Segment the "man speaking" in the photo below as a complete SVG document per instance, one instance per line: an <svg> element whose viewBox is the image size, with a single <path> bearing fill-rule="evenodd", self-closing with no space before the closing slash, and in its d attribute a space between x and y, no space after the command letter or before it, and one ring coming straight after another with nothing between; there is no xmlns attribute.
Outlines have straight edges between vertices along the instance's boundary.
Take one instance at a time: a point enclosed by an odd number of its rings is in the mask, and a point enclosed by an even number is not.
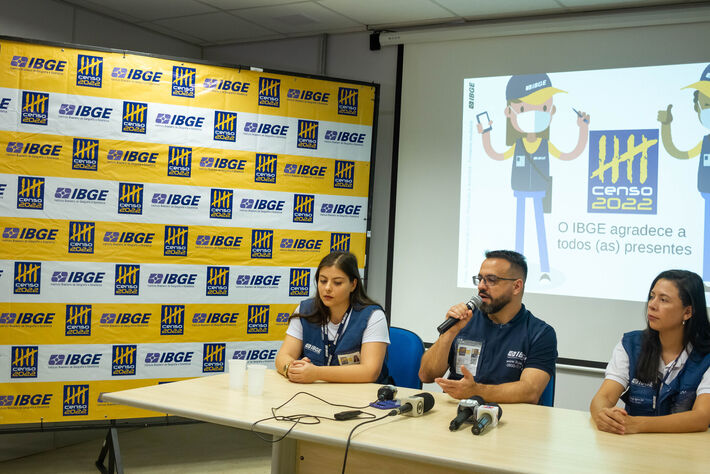
<svg viewBox="0 0 710 474"><path fill-rule="evenodd" d="M527 264L523 255L509 250L488 251L478 273L473 279L479 290L480 302L473 311L464 303L457 304L449 309L445 316L459 320L443 333L422 358L419 376L424 383L437 382L449 396L459 399L479 396L487 402L508 403L538 403L541 395L550 379L554 375L557 350L556 334L553 328L530 313L522 303L525 282L527 275ZM442 378L448 368L449 379Z"/></svg>

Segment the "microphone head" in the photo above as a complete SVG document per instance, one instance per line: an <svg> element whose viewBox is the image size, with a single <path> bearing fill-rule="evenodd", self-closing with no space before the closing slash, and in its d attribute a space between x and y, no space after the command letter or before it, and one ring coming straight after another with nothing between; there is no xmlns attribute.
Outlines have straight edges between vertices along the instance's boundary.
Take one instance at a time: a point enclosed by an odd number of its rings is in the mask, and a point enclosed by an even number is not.
<svg viewBox="0 0 710 474"><path fill-rule="evenodd" d="M377 396L379 401L393 400L397 393L397 387L390 385L384 385L378 389Z"/></svg>
<svg viewBox="0 0 710 474"><path fill-rule="evenodd" d="M477 289L475 289L474 293L466 304L467 307L472 311L477 308L480 308L482 303L482 299L480 297Z"/></svg>
<svg viewBox="0 0 710 474"><path fill-rule="evenodd" d="M434 396L429 393L424 392L414 395L414 397L419 397L423 399L423 412L425 413L432 409L434 405L435 401Z"/></svg>

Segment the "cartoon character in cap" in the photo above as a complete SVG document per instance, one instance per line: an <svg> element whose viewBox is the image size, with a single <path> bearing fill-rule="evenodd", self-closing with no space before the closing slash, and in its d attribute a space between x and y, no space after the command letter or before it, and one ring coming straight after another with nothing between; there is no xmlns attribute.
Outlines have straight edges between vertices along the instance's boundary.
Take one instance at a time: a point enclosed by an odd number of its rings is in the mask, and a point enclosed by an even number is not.
<svg viewBox="0 0 710 474"><path fill-rule="evenodd" d="M506 145L510 147L503 153L496 152L491 145L490 132L493 122L490 121L485 131L480 123L477 127L482 139L484 150L494 160L503 160L513 158L511 178L511 186L517 201L516 218L516 252L524 253L525 199L532 199L536 223L541 271L540 282L550 281L550 270L544 221L543 200L551 188L551 177L549 171L549 154L563 160L572 160L578 157L586 146L588 138L589 115L577 111L577 124L579 128L579 137L576 147L570 152L561 152L549 141L550 123L556 109L553 103L553 96L564 91L553 87L549 76L544 74L513 75L507 84L506 93L507 104L504 113L507 118Z"/></svg>
<svg viewBox="0 0 710 474"><path fill-rule="evenodd" d="M664 147L668 154L677 159L688 159L699 155L697 187L705 203L704 222L703 279L706 289L710 289L710 134L704 136L702 140L693 148L687 151L680 151L673 142L671 132L671 123L673 119L671 111L673 105L668 105L666 110L662 110L658 112L657 120L661 122L661 136ZM695 89L693 96L693 107L701 123L705 128L710 129L710 64L704 70L699 80L683 88Z"/></svg>

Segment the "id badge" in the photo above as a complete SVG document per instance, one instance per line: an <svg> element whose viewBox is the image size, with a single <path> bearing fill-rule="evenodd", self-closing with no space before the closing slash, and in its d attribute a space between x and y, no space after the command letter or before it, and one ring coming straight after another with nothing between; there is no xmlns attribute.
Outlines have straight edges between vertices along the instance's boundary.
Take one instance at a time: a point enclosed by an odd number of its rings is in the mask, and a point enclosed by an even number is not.
<svg viewBox="0 0 710 474"><path fill-rule="evenodd" d="M474 377L476 376L478 362L482 347L482 341L464 340L462 339L457 342L456 353L456 362L455 367L457 375L462 375L461 366L464 365L471 372Z"/></svg>
<svg viewBox="0 0 710 474"><path fill-rule="evenodd" d="M525 167L525 155L516 155L515 158L515 166L518 167Z"/></svg>
<svg viewBox="0 0 710 474"><path fill-rule="evenodd" d="M347 365L351 365L360 364L360 351L350 353L346 354L339 354L338 357L339 365L343 366Z"/></svg>

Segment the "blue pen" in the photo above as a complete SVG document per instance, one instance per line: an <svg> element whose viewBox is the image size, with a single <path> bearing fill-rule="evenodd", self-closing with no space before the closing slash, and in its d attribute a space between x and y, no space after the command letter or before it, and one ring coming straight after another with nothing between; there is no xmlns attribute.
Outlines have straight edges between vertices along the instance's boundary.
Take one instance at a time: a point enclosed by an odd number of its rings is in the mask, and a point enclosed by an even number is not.
<svg viewBox="0 0 710 474"><path fill-rule="evenodd" d="M580 118L583 117L582 113L581 113L575 109L573 107L572 109ZM587 119L582 120L586 123L589 123Z"/></svg>

